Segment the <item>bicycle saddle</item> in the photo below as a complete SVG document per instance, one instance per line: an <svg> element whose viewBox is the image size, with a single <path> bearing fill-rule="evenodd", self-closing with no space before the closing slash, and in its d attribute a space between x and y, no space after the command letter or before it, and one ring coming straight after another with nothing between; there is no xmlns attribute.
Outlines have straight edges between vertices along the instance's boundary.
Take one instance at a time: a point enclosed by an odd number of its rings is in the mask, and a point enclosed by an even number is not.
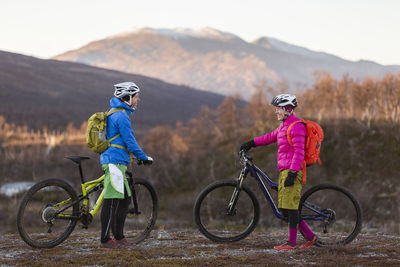
<svg viewBox="0 0 400 267"><path fill-rule="evenodd" d="M89 159L90 159L90 157L84 156L65 156L65 158L69 159L76 163L80 165L82 160Z"/></svg>

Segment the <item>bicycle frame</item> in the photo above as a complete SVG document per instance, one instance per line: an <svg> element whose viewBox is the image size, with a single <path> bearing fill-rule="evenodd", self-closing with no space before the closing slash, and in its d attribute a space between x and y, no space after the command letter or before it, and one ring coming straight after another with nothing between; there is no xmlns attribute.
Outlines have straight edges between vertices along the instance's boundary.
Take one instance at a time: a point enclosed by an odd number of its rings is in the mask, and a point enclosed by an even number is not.
<svg viewBox="0 0 400 267"><path fill-rule="evenodd" d="M104 180L104 176L103 174L100 178L82 184L82 189L83 205L86 210L88 206L88 199L87 195L91 193L92 192L99 190L103 185ZM104 198L104 190L103 190L100 195L97 199L95 204L93 208L89 212L93 218L96 213L97 213L103 202ZM81 197L78 198L81 199Z"/></svg>
<svg viewBox="0 0 400 267"><path fill-rule="evenodd" d="M88 195L93 192L97 191L103 187L104 175L99 178L88 182L84 182L81 184L82 188L82 194L78 196L78 199L71 203L67 206L57 212L56 217L60 219L64 219L68 220L72 218L77 220L81 217L67 214L62 214L63 211L78 203L83 200L83 209L88 209L88 199L89 201ZM100 195L97 199L95 204L93 208L88 213L93 217L98 212L104 199L104 189ZM55 207L64 205L71 202L71 198L61 202L54 205Z"/></svg>
<svg viewBox="0 0 400 267"><path fill-rule="evenodd" d="M244 165L238 178L238 191L240 191L244 180L249 173L254 177L260 186L264 195L266 199L270 205L273 212L277 218L281 219L285 219L284 215L280 212L272 198L267 188L266 183L270 188L278 187L278 183L274 182L260 169L244 154L242 154ZM311 210L318 215L311 215L303 216L302 219L305 220L324 221L329 218L329 214L324 213L322 209L316 205L308 202L300 203L306 208ZM237 197L238 192L234 192L231 199L229 206L229 212L231 212L237 201Z"/></svg>
<svg viewBox="0 0 400 267"><path fill-rule="evenodd" d="M88 211L88 212L93 218L100 208L104 200L104 189L101 193L92 209L89 212L88 207L88 202L89 200L88 195L96 191L101 190L104 184L104 174L100 178L87 182L82 179L82 185L81 183L82 190L82 194L78 196L78 199L71 203L67 206L57 212L56 217L60 219L64 219L68 220L72 218L78 220L80 219L80 216L76 216L67 214L62 214L62 212L75 204L80 202L83 200L82 204L83 204L81 208ZM140 214L138 202L136 198L136 191L132 186L131 190L133 205L133 207L128 211L133 214ZM54 205L55 207L64 205L71 202L71 198L61 202ZM129 175L128 181L131 185L133 183L132 174L131 172L127 172L128 177Z"/></svg>
<svg viewBox="0 0 400 267"><path fill-rule="evenodd" d="M271 187L278 187L278 183L274 182L263 172L256 166L254 165L246 164L246 168L245 166L242 170L244 173L243 181L245 179L248 173L249 173L256 179L259 184L266 199L270 205L273 212L274 212L275 216L279 218L280 219L284 219L284 217L277 207L270 194L265 183L266 183Z"/></svg>
<svg viewBox="0 0 400 267"><path fill-rule="evenodd" d="M91 193L92 192L99 190L103 185L104 180L104 176L103 174L100 178L82 184L82 191L83 195L79 196L79 201L83 199L83 206L86 210L88 206L88 199L87 195ZM132 196L131 196L133 203L133 207L128 211L134 214L140 214L138 202L136 197L136 193L134 188L132 186L131 191ZM93 208L89 212L93 218L96 213L97 213L103 202L104 198L104 190L103 190L100 195L97 199L95 204ZM133 183L132 176L131 178L132 173L129 173L128 183Z"/></svg>

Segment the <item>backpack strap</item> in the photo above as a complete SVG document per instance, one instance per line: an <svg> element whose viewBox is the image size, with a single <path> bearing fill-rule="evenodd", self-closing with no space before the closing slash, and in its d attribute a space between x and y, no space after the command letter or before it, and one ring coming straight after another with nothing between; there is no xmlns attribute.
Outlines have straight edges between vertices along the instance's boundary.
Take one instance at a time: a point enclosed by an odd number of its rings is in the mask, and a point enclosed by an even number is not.
<svg viewBox="0 0 400 267"><path fill-rule="evenodd" d="M123 111L126 115L126 112L124 108L115 108L111 110L112 111L106 112L107 117L108 116L118 111Z"/></svg>
<svg viewBox="0 0 400 267"><path fill-rule="evenodd" d="M300 121L296 121L294 122L288 127L286 135L287 135L288 143L289 141L290 146L293 146L292 139L290 135L290 131L295 124L298 123L305 123L303 119L298 120Z"/></svg>
<svg viewBox="0 0 400 267"><path fill-rule="evenodd" d="M117 138L117 137L121 135L119 134L118 134L114 136L108 140L109 142L109 146L114 147L120 148L125 150L129 152L129 151L126 147L119 145L115 144L111 144L111 140L112 141ZM126 115L126 113L125 109L121 108L115 108L111 110L112 111L107 112L107 116L108 116L118 111L121 111L125 113Z"/></svg>

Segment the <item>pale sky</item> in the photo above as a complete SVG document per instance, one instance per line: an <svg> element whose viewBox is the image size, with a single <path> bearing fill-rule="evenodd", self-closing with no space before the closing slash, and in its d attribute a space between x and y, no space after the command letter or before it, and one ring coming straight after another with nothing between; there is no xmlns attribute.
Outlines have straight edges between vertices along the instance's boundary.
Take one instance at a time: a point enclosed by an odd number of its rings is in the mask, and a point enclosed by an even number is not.
<svg viewBox="0 0 400 267"><path fill-rule="evenodd" d="M296 45L305 47L312 50L330 53L348 60L371 60L384 65L396 64L400 66L400 1L394 0L203 0L197 1L181 0L15 0L0 0L0 50L14 52L44 58L48 58L72 49L76 49L92 41L97 40L138 27L165 28L194 28L211 27L221 31L234 34L249 42L263 36L272 37Z"/></svg>

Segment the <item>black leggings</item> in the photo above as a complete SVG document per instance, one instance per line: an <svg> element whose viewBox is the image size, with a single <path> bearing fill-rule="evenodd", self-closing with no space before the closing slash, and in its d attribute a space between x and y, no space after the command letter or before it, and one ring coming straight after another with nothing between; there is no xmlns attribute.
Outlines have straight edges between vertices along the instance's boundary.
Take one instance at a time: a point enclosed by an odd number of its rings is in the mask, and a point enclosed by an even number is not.
<svg viewBox="0 0 400 267"><path fill-rule="evenodd" d="M101 214L101 242L106 243L110 238L110 229L115 239L119 240L124 238L123 230L126 217L131 199L127 194L126 189L125 190L125 199L104 199Z"/></svg>
<svg viewBox="0 0 400 267"><path fill-rule="evenodd" d="M297 228L298 225L301 221L302 220L298 210L280 209L285 218L285 220L288 220L289 224L289 228Z"/></svg>

